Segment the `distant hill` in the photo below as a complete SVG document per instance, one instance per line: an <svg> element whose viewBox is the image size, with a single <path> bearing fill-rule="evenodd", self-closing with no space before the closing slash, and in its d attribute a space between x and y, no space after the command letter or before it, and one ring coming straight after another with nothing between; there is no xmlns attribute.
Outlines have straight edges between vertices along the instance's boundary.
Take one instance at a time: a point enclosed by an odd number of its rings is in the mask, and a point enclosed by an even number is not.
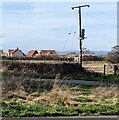
<svg viewBox="0 0 119 120"><path fill-rule="evenodd" d="M105 55L110 51L90 51L92 52L96 55ZM60 51L57 53L65 55L69 53L76 52L74 53L79 54L79 51Z"/></svg>
<svg viewBox="0 0 119 120"><path fill-rule="evenodd" d="M74 52L72 53L76 52L74 53L79 54L79 51L58 51L59 54L65 55L69 53L71 53Z"/></svg>
<svg viewBox="0 0 119 120"><path fill-rule="evenodd" d="M110 51L92 51L96 54L94 55L105 55Z"/></svg>

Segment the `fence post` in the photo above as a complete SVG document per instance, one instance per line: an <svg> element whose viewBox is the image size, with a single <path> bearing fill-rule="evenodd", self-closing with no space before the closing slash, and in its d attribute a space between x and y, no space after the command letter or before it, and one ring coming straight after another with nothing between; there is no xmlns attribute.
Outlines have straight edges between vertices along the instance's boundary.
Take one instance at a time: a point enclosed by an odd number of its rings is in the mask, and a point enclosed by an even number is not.
<svg viewBox="0 0 119 120"><path fill-rule="evenodd" d="M106 72L105 73L106 67L106 65L104 65L104 77Z"/></svg>
<svg viewBox="0 0 119 120"><path fill-rule="evenodd" d="M118 69L117 65L114 65L114 74L115 76Z"/></svg>

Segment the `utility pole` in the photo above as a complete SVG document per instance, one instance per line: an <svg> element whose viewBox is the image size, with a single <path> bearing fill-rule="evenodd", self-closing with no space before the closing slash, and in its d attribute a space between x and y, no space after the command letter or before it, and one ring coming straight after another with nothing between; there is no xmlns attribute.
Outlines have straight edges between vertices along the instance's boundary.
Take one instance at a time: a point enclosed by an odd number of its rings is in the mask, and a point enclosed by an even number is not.
<svg viewBox="0 0 119 120"><path fill-rule="evenodd" d="M80 53L80 65L82 68L82 40L85 39L84 35L85 29L82 29L81 26L81 8L84 7L89 7L89 5L84 5L80 6L72 7L72 11L73 10L76 8L78 8L79 14L79 33L78 37L79 35L79 39Z"/></svg>

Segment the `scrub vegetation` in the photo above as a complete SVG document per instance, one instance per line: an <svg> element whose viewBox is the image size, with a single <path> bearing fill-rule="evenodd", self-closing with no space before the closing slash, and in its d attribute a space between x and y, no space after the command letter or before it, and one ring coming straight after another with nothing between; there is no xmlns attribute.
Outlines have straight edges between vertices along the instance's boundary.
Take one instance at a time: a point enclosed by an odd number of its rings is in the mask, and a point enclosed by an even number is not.
<svg viewBox="0 0 119 120"><path fill-rule="evenodd" d="M2 115L5 116L17 117L34 116L77 116L82 115L80 116L95 115L118 115L119 113L119 104L118 91L118 87L116 86L101 86L87 85L79 84L81 85L69 84L70 85L62 84L58 84L56 80L54 82L48 83L50 82L37 81L37 85L35 89L36 82L30 81L27 84L22 81L14 80L13 82L10 80L12 88L8 85L7 87L4 81L3 86L3 92L2 111ZM40 87L37 86L40 85Z"/></svg>

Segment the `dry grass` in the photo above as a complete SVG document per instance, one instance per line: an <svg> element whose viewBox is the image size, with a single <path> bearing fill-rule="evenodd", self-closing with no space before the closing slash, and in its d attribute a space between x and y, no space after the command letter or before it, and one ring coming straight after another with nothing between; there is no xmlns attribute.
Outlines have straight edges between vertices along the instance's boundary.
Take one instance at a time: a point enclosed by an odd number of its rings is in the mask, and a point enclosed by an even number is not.
<svg viewBox="0 0 119 120"><path fill-rule="evenodd" d="M13 91L9 91L6 95L7 95L7 97L11 98L15 96L16 97L23 98L21 99L26 99L28 95L28 94L25 90L23 86L20 86L16 88L14 92Z"/></svg>
<svg viewBox="0 0 119 120"><path fill-rule="evenodd" d="M62 100L63 104L67 106L67 105L71 105L76 104L76 102L72 100L76 97L76 95L75 91L71 91L66 85L64 89L64 85L63 87L58 86L60 85L54 84L52 90L48 92L47 90L47 92L43 92L40 96L33 99L33 102L38 103L47 103L54 104L58 103L59 100Z"/></svg>
<svg viewBox="0 0 119 120"><path fill-rule="evenodd" d="M96 88L91 90L91 94L92 93L94 97L93 100L94 98L97 102L97 103L101 104L99 103L108 103L115 104L119 101L118 94L118 87L116 86L109 86L111 87L104 86L106 87L98 86L100 87L96 87Z"/></svg>
<svg viewBox="0 0 119 120"><path fill-rule="evenodd" d="M90 71L92 71L100 73L104 73L104 65L106 65L106 74L110 75L108 74L114 74L113 66L115 66L113 64L105 62L106 61L86 61L88 62L83 62L83 67Z"/></svg>
<svg viewBox="0 0 119 120"><path fill-rule="evenodd" d="M36 104L40 103L41 104L61 104L65 106L77 106L90 105L94 106L98 104L115 104L119 101L118 94L117 89L118 91L118 87L114 86L100 86L93 88L87 90L90 91L90 94L86 95L83 94L84 91L78 86L74 87L70 87L66 85L59 85L55 83L54 82L53 89L52 87L51 91L45 91L41 93L33 92L35 93L29 94L28 94L22 86L18 88L14 91L12 91L8 92L5 96L7 96L9 98L17 97L18 99L17 98L16 102L28 105ZM80 98L86 99L90 99L93 101L80 101L79 97ZM12 99L8 102L13 102L13 99ZM78 97L79 101L76 100ZM4 101L7 102L9 101Z"/></svg>

